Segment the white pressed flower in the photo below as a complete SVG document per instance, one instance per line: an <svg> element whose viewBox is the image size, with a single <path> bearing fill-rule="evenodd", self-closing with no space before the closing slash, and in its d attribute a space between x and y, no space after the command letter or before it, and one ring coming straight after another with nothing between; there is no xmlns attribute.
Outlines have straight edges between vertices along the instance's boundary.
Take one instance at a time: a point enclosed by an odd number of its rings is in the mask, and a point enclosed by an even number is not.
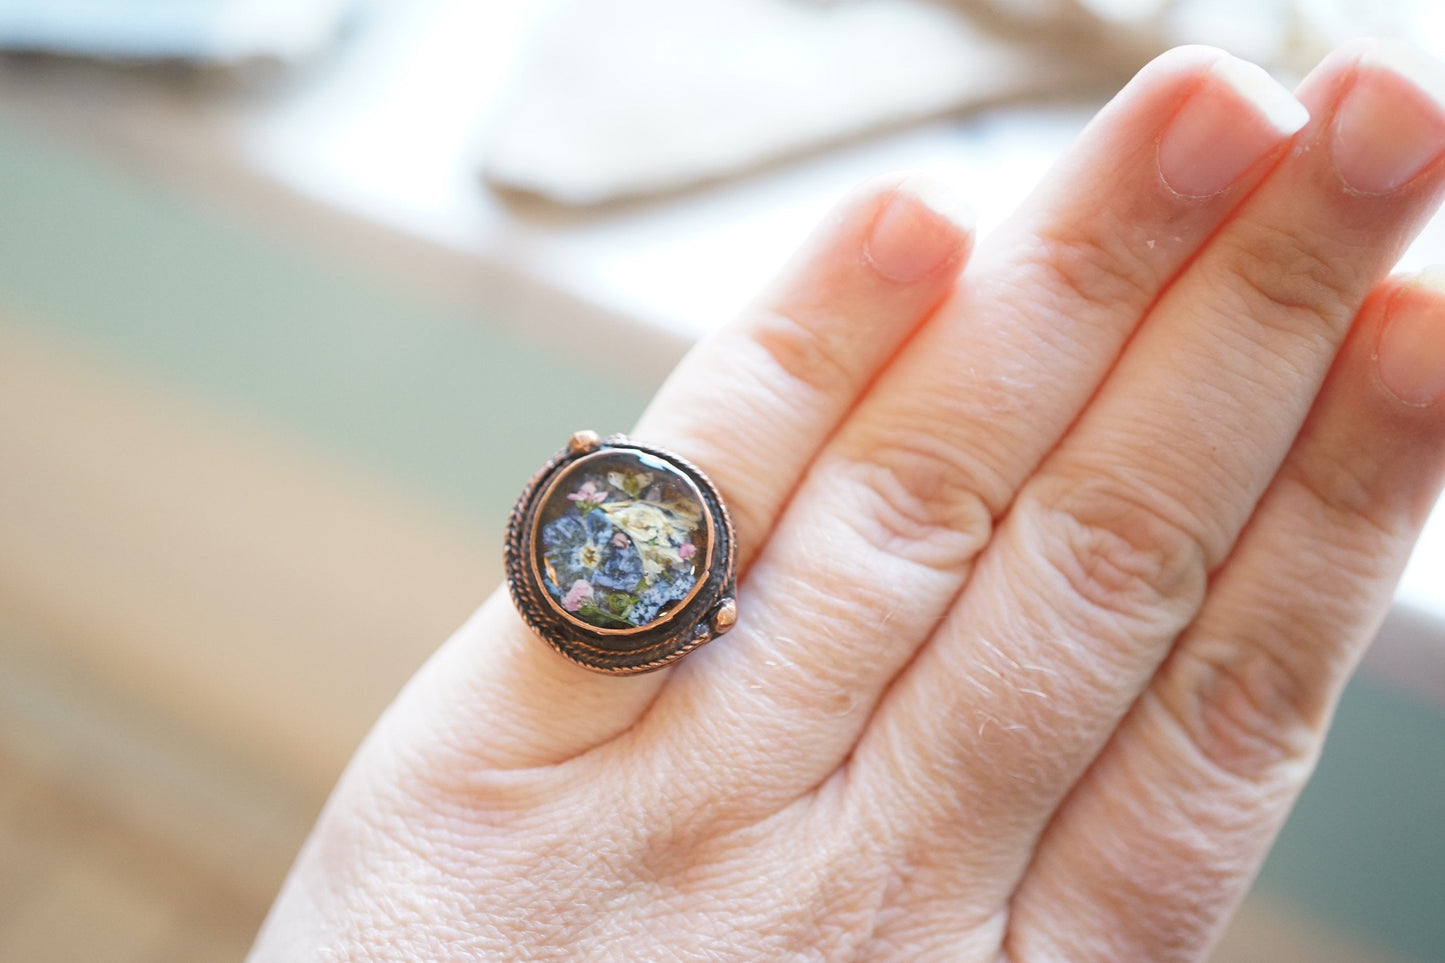
<svg viewBox="0 0 1445 963"><path fill-rule="evenodd" d="M666 544L647 543L638 545L643 564L643 569L646 580L650 584L664 571L675 566L681 566L683 561L677 550Z"/></svg>
<svg viewBox="0 0 1445 963"><path fill-rule="evenodd" d="M607 509L608 519L625 532L637 543L649 543L655 541L664 535L669 525L667 516L657 507L641 502L635 502Z"/></svg>

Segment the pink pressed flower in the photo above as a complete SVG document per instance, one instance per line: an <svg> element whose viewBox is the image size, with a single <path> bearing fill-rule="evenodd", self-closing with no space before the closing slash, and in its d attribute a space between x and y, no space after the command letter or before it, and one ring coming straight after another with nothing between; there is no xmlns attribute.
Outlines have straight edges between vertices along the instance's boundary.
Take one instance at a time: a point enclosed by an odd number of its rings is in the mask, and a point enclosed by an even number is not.
<svg viewBox="0 0 1445 963"><path fill-rule="evenodd" d="M570 612L576 612L580 607L583 601L593 596L593 587L589 582L580 579L575 581L562 600L563 608Z"/></svg>
<svg viewBox="0 0 1445 963"><path fill-rule="evenodd" d="M607 499L608 493L604 490L597 488L596 483L588 479L576 492L567 495L568 499L575 502L590 502L599 505Z"/></svg>
<svg viewBox="0 0 1445 963"><path fill-rule="evenodd" d="M628 540L625 534L619 532L615 534L612 541L617 548L626 548L628 544Z"/></svg>
<svg viewBox="0 0 1445 963"><path fill-rule="evenodd" d="M686 542L681 545L678 550L679 556L685 560L693 557L696 553L696 548L694 544L690 542Z"/></svg>

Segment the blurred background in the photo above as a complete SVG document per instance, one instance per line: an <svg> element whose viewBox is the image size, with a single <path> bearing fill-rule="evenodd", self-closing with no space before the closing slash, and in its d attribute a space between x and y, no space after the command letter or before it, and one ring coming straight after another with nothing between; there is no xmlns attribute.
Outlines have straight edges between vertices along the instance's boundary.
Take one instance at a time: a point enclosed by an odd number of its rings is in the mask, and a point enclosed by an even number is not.
<svg viewBox="0 0 1445 963"><path fill-rule="evenodd" d="M0 607L0 961L239 961L326 793L367 727L409 674L499 581L501 532L512 497L573 429L624 430L686 346L739 308L843 190L882 171L921 167L955 184L989 229L1025 194L1097 106L1152 54L1181 41L1216 42L1294 80L1328 48L1355 34L1387 34L1445 46L1445 16L1433 2L1266 0L610 0L0 0ZM1445 961L1445 518L1438 510L1382 635L1346 696L1321 767L1216 959L1254 961ZM1408 268L1445 260L1445 226L1437 219L1406 257Z"/></svg>

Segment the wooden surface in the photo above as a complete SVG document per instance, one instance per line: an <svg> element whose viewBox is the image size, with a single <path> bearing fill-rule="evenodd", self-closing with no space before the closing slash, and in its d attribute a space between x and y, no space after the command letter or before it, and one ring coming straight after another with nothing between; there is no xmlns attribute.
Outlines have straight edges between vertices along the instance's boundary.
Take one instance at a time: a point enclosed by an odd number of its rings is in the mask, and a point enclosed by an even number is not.
<svg viewBox="0 0 1445 963"><path fill-rule="evenodd" d="M452 523L366 481L360 474L223 415L160 396L55 343L0 324L0 506L0 607L66 642L66 650L111 686L277 767L298 784L318 792L328 786L360 736L400 684L499 580L499 536Z"/></svg>
<svg viewBox="0 0 1445 963"><path fill-rule="evenodd" d="M69 346L0 322L0 596L0 961L238 960L324 797L357 742L401 683L499 579L490 538L432 514L354 471L227 416L154 393Z"/></svg>
<svg viewBox="0 0 1445 963"><path fill-rule="evenodd" d="M16 671L16 658L0 644L6 687L0 698L0 892L0 960L16 963L133 961L149 963L218 963L241 960L293 850L303 836L313 807L280 794L289 805L276 806L277 788L253 780L237 795L235 779L216 779L218 756L212 746L177 755L158 750L157 741L136 737L171 721L120 710L113 699L89 691L83 704L76 696L86 687ZM66 714L61 726L37 726L35 701ZM5 640L13 639L14 626L4 627Z"/></svg>

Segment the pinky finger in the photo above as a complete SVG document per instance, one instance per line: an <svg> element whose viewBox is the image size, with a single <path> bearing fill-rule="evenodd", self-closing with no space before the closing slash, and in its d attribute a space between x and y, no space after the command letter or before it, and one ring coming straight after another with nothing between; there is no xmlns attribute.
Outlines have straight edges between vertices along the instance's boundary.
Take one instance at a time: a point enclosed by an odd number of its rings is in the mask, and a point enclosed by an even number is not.
<svg viewBox="0 0 1445 963"><path fill-rule="evenodd" d="M1445 475L1445 276L1444 272L1409 283L1389 282L1367 303L1298 440L1231 556L1216 575L1205 606L1094 764L1055 815L1014 898L1010 954L1014 958L1201 960L1247 887L1311 771L1340 692L1388 607L1391 593Z"/></svg>

